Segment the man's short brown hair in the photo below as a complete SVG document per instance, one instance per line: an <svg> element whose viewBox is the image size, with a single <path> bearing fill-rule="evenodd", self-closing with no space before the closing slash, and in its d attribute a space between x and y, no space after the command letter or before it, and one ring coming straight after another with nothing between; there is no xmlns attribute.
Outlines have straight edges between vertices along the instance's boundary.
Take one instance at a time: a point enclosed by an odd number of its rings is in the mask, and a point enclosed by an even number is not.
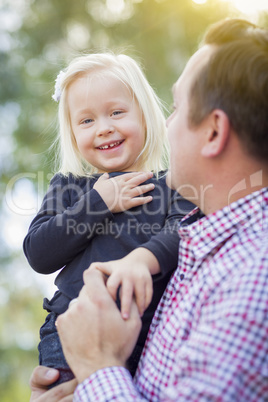
<svg viewBox="0 0 268 402"><path fill-rule="evenodd" d="M221 109L226 113L234 130L248 152L253 156L266 162L268 161L268 30L261 29L247 21L236 19L224 21L213 25L204 37L203 44L215 45L215 50L207 63L197 73L192 84L189 101L190 105L189 120L190 124L197 125L214 109Z"/></svg>

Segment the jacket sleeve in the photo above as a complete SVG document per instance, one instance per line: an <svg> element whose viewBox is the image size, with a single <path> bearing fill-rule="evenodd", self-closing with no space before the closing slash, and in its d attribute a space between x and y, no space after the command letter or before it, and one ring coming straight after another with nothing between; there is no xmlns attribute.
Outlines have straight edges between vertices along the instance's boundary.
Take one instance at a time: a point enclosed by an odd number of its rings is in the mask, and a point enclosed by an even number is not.
<svg viewBox="0 0 268 402"><path fill-rule="evenodd" d="M183 217L196 207L194 204L185 199L178 193L174 191L169 204L165 221L165 223L162 229L158 234L154 236L146 243L141 246L151 251L157 259L160 265L160 270L163 275L176 269L178 261L178 251L180 239L178 233L178 226Z"/></svg>
<svg viewBox="0 0 268 402"><path fill-rule="evenodd" d="M93 189L83 192L76 183L61 175L55 175L51 182L50 186L37 215L33 220L23 243L23 250L32 268L39 273L49 274L58 270L64 266L88 246L88 244L95 235L99 225L108 220L113 219L113 215L97 192ZM76 202L71 202L71 195L76 194Z"/></svg>

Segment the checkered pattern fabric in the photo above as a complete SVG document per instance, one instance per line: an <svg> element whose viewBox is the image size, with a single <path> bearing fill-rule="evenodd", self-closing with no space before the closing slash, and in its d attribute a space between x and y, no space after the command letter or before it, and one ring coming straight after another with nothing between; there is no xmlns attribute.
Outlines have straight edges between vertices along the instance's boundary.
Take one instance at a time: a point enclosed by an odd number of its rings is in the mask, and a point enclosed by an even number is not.
<svg viewBox="0 0 268 402"><path fill-rule="evenodd" d="M213 214L203 218L188 226L184 219L179 230L181 238L178 268L169 283L155 314L134 381L125 368L115 367L99 370L77 387L75 397L76 401L168 401L218 401L239 402L268 401L268 188L250 195ZM196 211L195 209L187 219L192 219Z"/></svg>

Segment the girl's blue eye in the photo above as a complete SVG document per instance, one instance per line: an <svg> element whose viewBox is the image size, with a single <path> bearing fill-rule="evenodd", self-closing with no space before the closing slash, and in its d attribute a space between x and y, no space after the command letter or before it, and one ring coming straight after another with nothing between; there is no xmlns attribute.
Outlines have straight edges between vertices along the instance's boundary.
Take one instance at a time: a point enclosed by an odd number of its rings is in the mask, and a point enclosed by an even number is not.
<svg viewBox="0 0 268 402"><path fill-rule="evenodd" d="M117 110L113 112L113 115L117 115L123 113L121 110Z"/></svg>
<svg viewBox="0 0 268 402"><path fill-rule="evenodd" d="M83 121L83 124L88 124L92 122L94 120L90 119L87 119Z"/></svg>

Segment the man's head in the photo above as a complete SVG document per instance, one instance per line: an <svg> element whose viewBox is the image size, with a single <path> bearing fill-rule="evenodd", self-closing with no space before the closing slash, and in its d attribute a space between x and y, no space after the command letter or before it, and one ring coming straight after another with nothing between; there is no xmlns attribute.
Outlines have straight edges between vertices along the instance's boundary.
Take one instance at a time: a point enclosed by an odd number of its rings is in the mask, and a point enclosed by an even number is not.
<svg viewBox="0 0 268 402"><path fill-rule="evenodd" d="M191 105L189 120L192 124L197 125L214 109L221 109L226 113L234 130L245 147L252 156L267 162L268 158L268 30L261 29L244 20L226 20L215 25L208 31L203 41L205 45L215 46L215 50L207 63L198 73L192 83L189 101Z"/></svg>
<svg viewBox="0 0 268 402"><path fill-rule="evenodd" d="M235 184L234 180L241 180L241 172L243 172L243 163L250 168L244 175L249 175L257 165L265 167L267 173L268 156L268 31L260 29L248 22L240 20L227 20L213 26L205 36L202 46L189 61L183 73L174 86L174 102L175 110L167 122L171 147L171 159L172 185L178 189L185 197L190 198L202 208L200 190L201 186L212 194L216 189L216 179L221 180L224 194L224 184L226 184L226 190ZM233 164L234 177L230 178L228 162ZM216 208L208 206L204 208L208 212ZM227 173L224 178L223 173L224 168ZM248 158L246 163L243 158ZM218 205L224 204L223 200ZM257 164L253 167L255 160Z"/></svg>

